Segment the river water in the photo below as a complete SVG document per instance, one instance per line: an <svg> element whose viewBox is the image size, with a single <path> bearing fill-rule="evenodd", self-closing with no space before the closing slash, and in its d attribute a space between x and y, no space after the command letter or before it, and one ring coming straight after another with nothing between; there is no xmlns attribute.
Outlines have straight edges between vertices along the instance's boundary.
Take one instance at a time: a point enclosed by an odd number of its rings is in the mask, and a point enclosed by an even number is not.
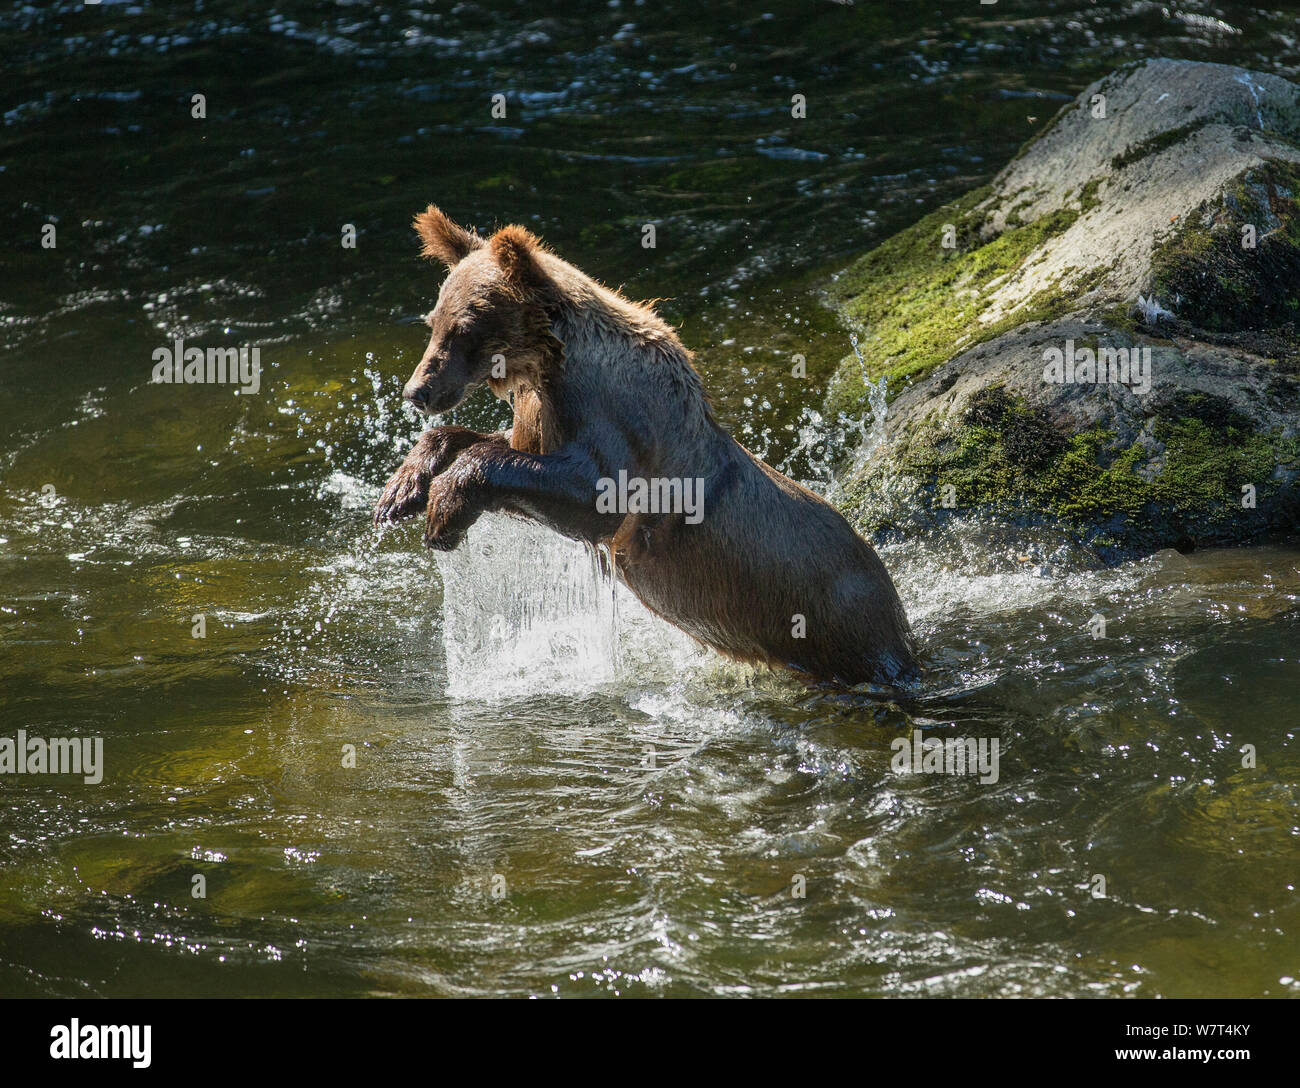
<svg viewBox="0 0 1300 1088"><path fill-rule="evenodd" d="M450 557L425 554L414 526L377 538L368 522L373 498L420 428L399 394L424 345L439 273L416 259L408 218L430 200L480 229L521 220L588 272L659 304L694 350L723 422L750 448L827 493L872 419L822 420L824 386L850 339L817 290L851 256L990 176L1088 81L1144 54L1222 60L1297 77L1300 22L1278 6L1126 3L591 4L276 4L207 3L9 6L0 16L6 75L0 198L11 240L0 269L0 736L103 737L104 777L0 776L0 995L710 994L1251 996L1300 994L1300 636L1300 551L1277 546L1155 557L1104 571L1080 569L1059 541L990 539L977 523L884 551L929 662L927 681L907 700L822 692L721 661L647 614L576 546L508 518L486 518ZM153 351L178 340L260 347L260 389L150 384ZM999 741L998 779L895 771L891 741L915 734ZM468 426L499 426L506 409L483 391L454 414ZM808 379L790 378L793 354L806 356Z"/></svg>

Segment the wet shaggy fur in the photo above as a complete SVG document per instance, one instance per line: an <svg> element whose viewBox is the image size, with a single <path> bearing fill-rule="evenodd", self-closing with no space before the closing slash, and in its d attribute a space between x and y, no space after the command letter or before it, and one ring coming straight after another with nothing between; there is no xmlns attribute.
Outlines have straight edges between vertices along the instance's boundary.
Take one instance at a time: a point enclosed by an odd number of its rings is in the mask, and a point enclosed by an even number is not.
<svg viewBox="0 0 1300 1088"><path fill-rule="evenodd" d="M450 269L429 321L430 344L403 393L429 414L450 410L472 388L486 381L497 395L514 399L512 430L488 436L452 425L426 430L384 490L374 515L381 524L425 513L427 546L453 549L483 510L498 510L528 518L611 553L618 576L646 606L701 642L729 656L843 684L896 682L916 672L910 629L894 586L875 552L830 504L749 454L717 424L689 352L653 310L600 285L549 251L523 227L508 226L487 239L460 228L433 205L414 219L425 253ZM630 477L704 479L703 519L696 525L677 514L610 514L597 511L597 480L617 477L621 468Z"/></svg>

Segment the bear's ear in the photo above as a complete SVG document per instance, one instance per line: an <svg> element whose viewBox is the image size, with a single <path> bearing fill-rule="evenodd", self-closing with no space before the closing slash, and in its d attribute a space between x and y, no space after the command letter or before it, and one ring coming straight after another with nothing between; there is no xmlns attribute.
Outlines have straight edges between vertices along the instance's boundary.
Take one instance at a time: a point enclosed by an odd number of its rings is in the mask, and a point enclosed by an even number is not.
<svg viewBox="0 0 1300 1088"><path fill-rule="evenodd" d="M544 248L540 240L525 228L517 225L510 225L502 228L493 235L489 243L491 255L504 274L508 283L517 288L527 290L537 289L545 285L548 279L537 257Z"/></svg>
<svg viewBox="0 0 1300 1088"><path fill-rule="evenodd" d="M435 206L430 204L426 210L414 217L413 226L422 240L421 256L440 260L449 268L454 266L471 252L483 245L483 240L476 234L466 230L454 222Z"/></svg>

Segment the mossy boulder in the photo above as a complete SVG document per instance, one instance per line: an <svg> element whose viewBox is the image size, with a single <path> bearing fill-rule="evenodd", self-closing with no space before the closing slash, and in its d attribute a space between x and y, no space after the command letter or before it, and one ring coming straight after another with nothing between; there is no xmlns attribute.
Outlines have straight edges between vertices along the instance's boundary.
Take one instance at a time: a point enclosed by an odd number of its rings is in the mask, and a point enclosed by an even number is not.
<svg viewBox="0 0 1300 1088"><path fill-rule="evenodd" d="M862 530L881 536L930 530L958 515L1055 530L1103 559L1152 550L1246 541L1270 533L1296 533L1300 508L1300 88L1278 77L1221 65L1155 60L1124 68L1085 90L992 182L892 238L835 278L829 293L860 336L859 351L843 362L828 394L827 409L860 417L868 410L866 383L887 380L889 406L875 445L861 451L845 483L846 503Z"/></svg>

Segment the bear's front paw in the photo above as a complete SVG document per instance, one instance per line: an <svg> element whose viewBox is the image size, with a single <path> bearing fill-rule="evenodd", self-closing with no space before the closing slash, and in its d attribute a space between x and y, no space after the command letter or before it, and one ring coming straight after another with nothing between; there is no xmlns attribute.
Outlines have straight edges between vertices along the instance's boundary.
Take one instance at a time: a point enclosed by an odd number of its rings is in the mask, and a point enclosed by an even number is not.
<svg viewBox="0 0 1300 1088"><path fill-rule="evenodd" d="M403 464L387 483L376 505L374 519L375 525L395 524L424 510L428 501L429 475L421 466L408 462Z"/></svg>
<svg viewBox="0 0 1300 1088"><path fill-rule="evenodd" d="M424 542L428 548L444 551L453 550L463 539L466 533L481 512L480 504L474 499L473 478L459 472L434 478L429 489Z"/></svg>

